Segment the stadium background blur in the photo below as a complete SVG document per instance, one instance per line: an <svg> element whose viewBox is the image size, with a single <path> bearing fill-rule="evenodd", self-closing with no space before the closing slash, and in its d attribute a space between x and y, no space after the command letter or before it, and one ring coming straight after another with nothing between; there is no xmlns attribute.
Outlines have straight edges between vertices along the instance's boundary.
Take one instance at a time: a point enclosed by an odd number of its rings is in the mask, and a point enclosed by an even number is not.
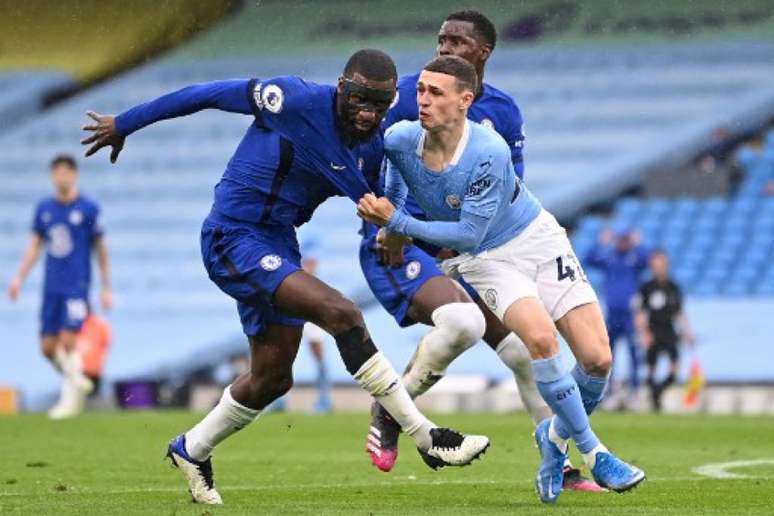
<svg viewBox="0 0 774 516"><path fill-rule="evenodd" d="M686 309L699 342L695 352L707 384L695 406L683 406L683 385L668 392L664 410L724 413L774 414L774 189L774 5L766 0L666 2L481 0L474 5L495 21L500 39L484 79L515 97L526 119L526 181L544 204L570 229L577 254L583 256L604 228L625 224L639 231L646 246L664 248L671 258L674 277L687 293ZM28 238L34 202L50 192L46 165L52 156L63 152L82 155L79 142L87 108L113 113L190 83L226 78L296 74L318 82L333 82L347 55L361 47L383 48L395 57L400 74L415 73L434 53L436 32L446 13L475 4L440 1L258 1L137 1L128 17L123 3L82 0L52 4L41 1L3 2L0 47L0 284L10 282ZM185 406L202 410L214 403L246 346L232 301L207 280L199 255L199 227L210 206L213 187L250 119L207 111L184 120L165 122L131 137L118 164L111 166L105 156L81 161L81 189L101 202L111 258L116 306L110 315L114 342L105 369L100 406ZM405 364L425 329L419 326L402 331L372 298L360 272L357 256L359 222L348 199L328 201L300 235L318 241L319 276L361 304L375 341L396 365ZM41 269L38 265L16 305L0 299L0 385L19 410L41 411L56 397L57 378L37 348ZM519 408L513 380L488 349L480 343L451 366L449 376L418 404L439 411L505 411ZM287 399L290 410L311 408L316 367L308 348L303 345L294 369L297 386ZM333 349L325 356L335 388L334 408L366 408L368 399L357 391ZM684 354L681 382L689 379L692 354ZM616 369L627 371L627 353L617 353ZM600 292L601 273L589 268L587 274Z"/></svg>

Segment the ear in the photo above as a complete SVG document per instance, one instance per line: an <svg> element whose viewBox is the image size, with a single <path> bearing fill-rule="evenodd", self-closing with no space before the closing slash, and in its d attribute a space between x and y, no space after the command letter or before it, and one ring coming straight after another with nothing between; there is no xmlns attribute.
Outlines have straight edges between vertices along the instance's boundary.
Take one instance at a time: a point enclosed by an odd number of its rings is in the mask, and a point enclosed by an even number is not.
<svg viewBox="0 0 774 516"><path fill-rule="evenodd" d="M480 51L480 55L481 61L485 63L491 55L492 53L492 48L488 45L481 45Z"/></svg>
<svg viewBox="0 0 774 516"><path fill-rule="evenodd" d="M465 90L461 96L460 109L468 109L472 104L475 97L474 93L469 90Z"/></svg>
<svg viewBox="0 0 774 516"><path fill-rule="evenodd" d="M341 75L338 79L337 86L337 91L340 95L343 91L344 81L344 77L342 76Z"/></svg>

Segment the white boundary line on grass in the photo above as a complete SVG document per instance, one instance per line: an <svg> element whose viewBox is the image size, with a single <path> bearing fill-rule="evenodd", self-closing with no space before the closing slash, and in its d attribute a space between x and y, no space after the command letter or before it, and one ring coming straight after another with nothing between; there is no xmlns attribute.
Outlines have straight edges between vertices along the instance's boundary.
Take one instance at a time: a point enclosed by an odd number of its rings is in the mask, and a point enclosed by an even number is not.
<svg viewBox="0 0 774 516"><path fill-rule="evenodd" d="M373 487L385 488L394 487L419 486L466 485L503 485L532 484L532 481L526 479L521 481L489 480L447 480L425 481L369 482L347 483L305 484L253 485L218 486L218 491L225 492L279 490L328 489L364 488ZM79 495L102 494L118 495L125 494L172 493L185 493L186 488L183 484L178 487L156 487L101 490L85 488L71 488L65 491L48 493L54 495ZM690 477L666 477L646 480L646 482L704 481L710 478L692 476ZM40 493L0 493L0 497L23 496L35 495Z"/></svg>
<svg viewBox="0 0 774 516"><path fill-rule="evenodd" d="M741 479L768 478L768 477L729 472L728 470L737 468L764 465L774 464L774 459L758 459L756 460L742 460L719 463L708 464L696 467L692 471L696 474L715 479Z"/></svg>

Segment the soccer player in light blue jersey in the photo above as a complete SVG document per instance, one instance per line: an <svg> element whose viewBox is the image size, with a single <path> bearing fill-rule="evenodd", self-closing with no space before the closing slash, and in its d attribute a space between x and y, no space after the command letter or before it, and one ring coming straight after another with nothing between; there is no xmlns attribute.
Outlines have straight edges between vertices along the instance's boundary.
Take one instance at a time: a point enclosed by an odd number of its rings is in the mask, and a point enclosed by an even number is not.
<svg viewBox="0 0 774 516"><path fill-rule="evenodd" d="M621 493L634 487L645 478L644 472L618 459L600 441L591 428L588 416L602 398L612 360L604 323L594 291L586 279L564 230L513 173L508 145L495 131L467 120L466 114L478 88L475 69L466 61L454 56L440 56L425 66L417 84L419 122L402 122L391 127L385 135L385 154L388 159L386 198L367 194L359 201L358 212L365 220L386 227L388 231L459 251L460 255L443 261L442 268L451 277L461 277L473 286L492 311L527 344L540 394L556 415L543 420L536 429L536 441L542 457L535 483L542 502L555 502L562 490L563 468L570 438L574 441L598 484ZM557 329L568 342L578 362L571 372L564 367L559 352ZM418 220L402 209L409 190L427 215L427 220Z"/></svg>

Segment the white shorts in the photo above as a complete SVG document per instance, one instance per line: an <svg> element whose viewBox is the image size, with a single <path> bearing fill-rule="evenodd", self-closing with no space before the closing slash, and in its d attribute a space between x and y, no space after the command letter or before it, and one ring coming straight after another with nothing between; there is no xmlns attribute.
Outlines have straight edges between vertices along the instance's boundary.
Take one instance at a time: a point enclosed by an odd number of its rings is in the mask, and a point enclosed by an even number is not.
<svg viewBox="0 0 774 516"><path fill-rule="evenodd" d="M455 278L461 277L474 287L489 308L502 320L508 307L520 298L533 297L540 299L553 320L557 321L573 308L597 301L597 297L573 251L565 230L548 211L544 210L516 237L503 245L476 255L465 254L445 261L440 265L445 274Z"/></svg>

